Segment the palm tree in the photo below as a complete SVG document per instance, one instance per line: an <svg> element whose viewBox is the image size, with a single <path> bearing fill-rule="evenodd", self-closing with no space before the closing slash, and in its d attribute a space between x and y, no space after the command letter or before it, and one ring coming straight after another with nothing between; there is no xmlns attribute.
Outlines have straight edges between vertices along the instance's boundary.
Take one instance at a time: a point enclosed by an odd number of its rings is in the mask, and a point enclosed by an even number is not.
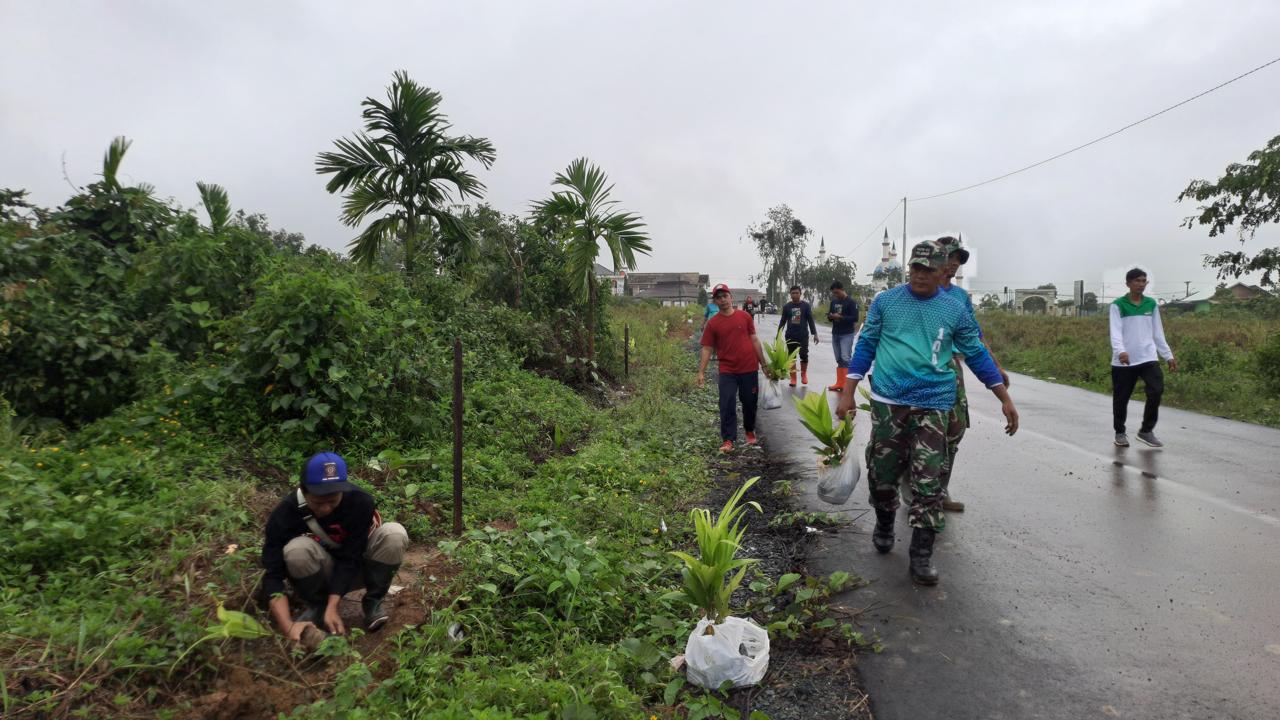
<svg viewBox="0 0 1280 720"><path fill-rule="evenodd" d="M609 198L612 188L602 170L583 157L573 161L564 172L557 174L552 185L567 188L563 191L553 191L552 198L535 203L534 211L545 217L557 220L568 229L567 260L571 286L580 296L585 293L588 301L588 360L595 359L595 330L598 299L598 285L594 270L601 240L607 246L612 257L614 271L634 268L636 252L647 253L651 250L641 217L633 213L615 210L616 201Z"/></svg>
<svg viewBox="0 0 1280 720"><path fill-rule="evenodd" d="M341 220L353 228L380 212L349 244L352 259L370 265L390 240L403 243L406 274L413 275L421 238L441 259L449 256L450 245L466 248L472 241L471 231L448 207L455 199L480 198L485 185L463 167L467 157L489 168L497 157L489 139L448 135L451 125L440 109L442 95L414 82L405 71L397 71L387 91L387 103L367 97L362 103L365 132L335 141L336 151L319 153L316 173L333 175L325 187L329 193L346 192Z"/></svg>

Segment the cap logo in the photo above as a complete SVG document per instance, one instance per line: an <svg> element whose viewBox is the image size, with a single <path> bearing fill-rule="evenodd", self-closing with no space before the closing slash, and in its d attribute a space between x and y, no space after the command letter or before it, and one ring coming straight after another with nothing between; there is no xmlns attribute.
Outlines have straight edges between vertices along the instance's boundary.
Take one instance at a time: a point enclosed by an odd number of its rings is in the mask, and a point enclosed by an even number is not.
<svg viewBox="0 0 1280 720"><path fill-rule="evenodd" d="M336 462L326 462L324 464L323 479L326 481L338 479L338 472Z"/></svg>

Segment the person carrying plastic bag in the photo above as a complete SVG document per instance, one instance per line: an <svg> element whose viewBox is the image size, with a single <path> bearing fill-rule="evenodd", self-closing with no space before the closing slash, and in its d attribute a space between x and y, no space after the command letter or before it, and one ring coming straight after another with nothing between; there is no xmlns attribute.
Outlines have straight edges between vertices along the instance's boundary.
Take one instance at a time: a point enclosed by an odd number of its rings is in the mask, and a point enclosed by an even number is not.
<svg viewBox="0 0 1280 720"><path fill-rule="evenodd" d="M878 551L885 554L893 548L896 511L899 506L899 477L908 475L913 496L909 516L912 529L909 569L912 580L920 585L936 585L940 575L931 562L936 534L945 528L940 471L945 460L947 415L956 402L955 369L949 364L953 350L961 352L971 370L1001 401L1008 435L1017 432L1018 415L1000 373L980 340L977 323L961 302L939 288L948 253L935 241L924 241L913 247L909 262L909 282L878 294L868 311L837 408L838 417L850 417L854 411L856 387L874 361L876 368L871 380L872 430L866 453L870 502L877 515L872 541Z"/></svg>

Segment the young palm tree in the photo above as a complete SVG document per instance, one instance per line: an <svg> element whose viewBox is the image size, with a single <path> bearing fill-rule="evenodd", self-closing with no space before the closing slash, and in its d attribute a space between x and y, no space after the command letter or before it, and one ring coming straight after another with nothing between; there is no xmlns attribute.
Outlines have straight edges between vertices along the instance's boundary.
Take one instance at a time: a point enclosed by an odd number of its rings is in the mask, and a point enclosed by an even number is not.
<svg viewBox="0 0 1280 720"><path fill-rule="evenodd" d="M406 274L413 275L421 239L440 257L448 257L449 245L465 247L471 242L471 232L449 207L455 199L480 198L485 185L463 167L467 157L489 168L497 157L492 143L484 138L448 135L451 125L440 109L442 95L411 80L405 71L397 71L387 93L386 104L369 97L362 102L365 132L335 141L336 151L319 153L316 172L333 175L325 187L329 193L346 192L341 220L354 228L380 212L350 244L351 258L370 265L387 242L403 242Z"/></svg>
<svg viewBox="0 0 1280 720"><path fill-rule="evenodd" d="M609 199L612 188L602 170L583 157L573 161L564 172L557 174L552 185L567 188L563 191L553 191L552 198L535 203L535 212L549 218L555 218L568 228L567 258L571 285L580 295L585 293L588 300L588 359L595 359L595 330L598 301L598 286L594 269L599 251L599 242L603 241L611 253L615 273L619 269L634 269L636 252L648 254L650 249L640 216L633 213L614 210L617 201Z"/></svg>

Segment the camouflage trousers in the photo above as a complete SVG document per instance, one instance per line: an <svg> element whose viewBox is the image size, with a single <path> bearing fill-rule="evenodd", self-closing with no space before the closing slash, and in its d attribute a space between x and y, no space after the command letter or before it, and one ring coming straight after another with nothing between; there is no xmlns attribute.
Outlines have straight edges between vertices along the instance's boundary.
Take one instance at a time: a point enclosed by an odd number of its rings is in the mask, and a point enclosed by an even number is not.
<svg viewBox="0 0 1280 720"><path fill-rule="evenodd" d="M871 404L872 427L870 440L866 449L870 503L876 510L895 512L900 505L899 488L901 479L905 479L912 493L909 514L909 526L942 531L945 525L942 503L941 472L948 458L947 441L948 415L946 411L887 404L873 400Z"/></svg>
<svg viewBox="0 0 1280 720"><path fill-rule="evenodd" d="M969 426L969 416L966 393L961 368L957 367L957 392L956 403L947 415L946 438L946 456L940 476L940 482L944 492L948 489L955 457L958 450L958 446Z"/></svg>

